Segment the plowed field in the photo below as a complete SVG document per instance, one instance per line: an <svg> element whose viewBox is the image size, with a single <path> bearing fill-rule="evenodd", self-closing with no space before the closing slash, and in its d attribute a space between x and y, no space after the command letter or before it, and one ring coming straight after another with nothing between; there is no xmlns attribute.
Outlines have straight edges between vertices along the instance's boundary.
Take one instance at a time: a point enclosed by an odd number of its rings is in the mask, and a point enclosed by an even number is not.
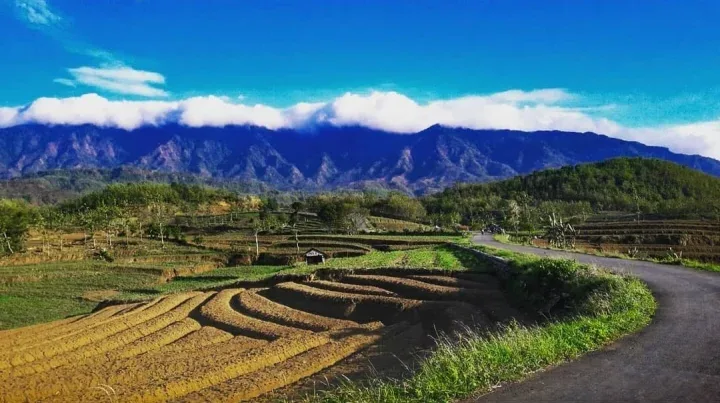
<svg viewBox="0 0 720 403"><path fill-rule="evenodd" d="M461 324L487 325L518 314L507 304L494 279L481 276L457 278L439 274L401 276L376 270L371 273L359 271L303 281L281 283L269 288L227 289L217 292L174 294L147 303L108 307L89 315L40 325L0 332L0 402L44 401L51 402L113 401L128 402L173 401L241 401L253 399L317 374L358 352L381 342L407 350L414 341L405 337L420 328L427 335Z"/></svg>

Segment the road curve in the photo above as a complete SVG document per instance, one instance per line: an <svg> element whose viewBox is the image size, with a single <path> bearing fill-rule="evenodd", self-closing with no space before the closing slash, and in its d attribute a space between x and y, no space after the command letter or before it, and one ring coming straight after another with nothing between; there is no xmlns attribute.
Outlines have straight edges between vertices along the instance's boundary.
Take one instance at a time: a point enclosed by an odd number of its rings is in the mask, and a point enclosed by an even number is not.
<svg viewBox="0 0 720 403"><path fill-rule="evenodd" d="M477 235L472 240L477 243L524 253L546 256L570 258L582 262L637 276L648 284L658 302L658 309L652 323L639 333L626 337L602 350L587 355L577 360L539 373L522 382L504 386L495 391L468 402L656 402L720 402L720 274L698 271L677 266L663 265L648 262L599 257L583 254L553 251L523 246L501 244L486 235Z"/></svg>

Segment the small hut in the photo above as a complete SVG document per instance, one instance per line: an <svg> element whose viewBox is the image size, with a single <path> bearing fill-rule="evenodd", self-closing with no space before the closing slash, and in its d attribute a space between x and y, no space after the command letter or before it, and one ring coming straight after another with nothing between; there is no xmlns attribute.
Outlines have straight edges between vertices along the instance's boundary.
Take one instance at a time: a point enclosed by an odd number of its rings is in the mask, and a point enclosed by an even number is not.
<svg viewBox="0 0 720 403"><path fill-rule="evenodd" d="M317 249L312 248L306 252L305 255L306 262L308 265L313 264L324 264L325 262L325 254Z"/></svg>

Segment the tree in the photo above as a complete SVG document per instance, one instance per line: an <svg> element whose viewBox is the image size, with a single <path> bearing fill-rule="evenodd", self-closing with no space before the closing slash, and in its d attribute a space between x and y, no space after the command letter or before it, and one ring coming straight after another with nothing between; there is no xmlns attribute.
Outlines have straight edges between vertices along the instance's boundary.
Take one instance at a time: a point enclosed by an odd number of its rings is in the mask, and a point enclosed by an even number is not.
<svg viewBox="0 0 720 403"><path fill-rule="evenodd" d="M378 215L381 215L408 220L417 220L425 218L427 214L425 208L419 200L404 194L397 192L392 192L386 198L375 201L372 207L372 212Z"/></svg>
<svg viewBox="0 0 720 403"><path fill-rule="evenodd" d="M369 215L369 210L357 207L350 210L347 215L345 219L345 223L347 230L347 234L354 234L361 231L366 230L368 227L367 219Z"/></svg>
<svg viewBox="0 0 720 403"><path fill-rule="evenodd" d="M61 253L63 251L64 241L63 237L65 228L68 224L70 217L62 211L56 208L49 208L42 211L45 216L45 224L50 231L57 233L59 244L59 248Z"/></svg>
<svg viewBox="0 0 720 403"><path fill-rule="evenodd" d="M301 210L304 206L302 202L298 201L294 201L291 205L292 212L289 218L289 223L293 231L296 244L296 251L299 256L300 254L299 242L297 226L299 222L299 214Z"/></svg>
<svg viewBox="0 0 720 403"><path fill-rule="evenodd" d="M277 199L271 197L271 198L264 199L262 208L267 211L269 212L273 212L278 210L279 209L279 205L277 201Z"/></svg>
<svg viewBox="0 0 720 403"><path fill-rule="evenodd" d="M506 201L503 207L503 213L505 221L506 226L513 228L517 235L521 217L521 208L519 204L514 200L506 200Z"/></svg>
<svg viewBox="0 0 720 403"><path fill-rule="evenodd" d="M77 211L75 218L78 224L83 230L83 241L85 246L87 246L88 233L93 239L93 246L95 246L94 234L95 224L93 215L93 211L90 210L87 205L81 205Z"/></svg>
<svg viewBox="0 0 720 403"><path fill-rule="evenodd" d="M155 201L150 204L149 209L153 225L156 229L161 242L162 248L165 248L165 240L167 228L167 224L173 215L175 210L173 205L156 199Z"/></svg>
<svg viewBox="0 0 720 403"><path fill-rule="evenodd" d="M129 247L129 241L130 229L133 219L127 209L118 209L116 216L116 222L122 233L124 233L125 241L125 245Z"/></svg>
<svg viewBox="0 0 720 403"><path fill-rule="evenodd" d="M38 214L35 214L32 224L41 232L42 251L45 255L48 251L46 247L49 229L48 220L48 216L47 212L51 209L46 208L39 211Z"/></svg>
<svg viewBox="0 0 720 403"><path fill-rule="evenodd" d="M548 217L548 224L545 229L544 238L553 246L560 248L573 248L575 245L576 230L569 223L563 222L562 218L558 218L554 213Z"/></svg>
<svg viewBox="0 0 720 403"><path fill-rule="evenodd" d="M263 224L263 220L259 218L257 219L252 219L250 222L251 228L252 228L255 240L256 248L256 259L259 258L259 234L263 229L264 225Z"/></svg>
<svg viewBox="0 0 720 403"><path fill-rule="evenodd" d="M301 201L296 201L291 204L291 206L292 212L297 214L298 213L303 209L304 205Z"/></svg>
<svg viewBox="0 0 720 403"><path fill-rule="evenodd" d="M34 221L36 212L24 201L14 200L0 200L0 235L2 238L0 241L0 252L12 254L23 248L24 244L30 224Z"/></svg>
<svg viewBox="0 0 720 403"><path fill-rule="evenodd" d="M121 209L113 205L107 205L103 204L96 208L94 214L96 223L105 233L108 248L112 248L112 237L118 232L118 229L122 226L118 219L121 214Z"/></svg>

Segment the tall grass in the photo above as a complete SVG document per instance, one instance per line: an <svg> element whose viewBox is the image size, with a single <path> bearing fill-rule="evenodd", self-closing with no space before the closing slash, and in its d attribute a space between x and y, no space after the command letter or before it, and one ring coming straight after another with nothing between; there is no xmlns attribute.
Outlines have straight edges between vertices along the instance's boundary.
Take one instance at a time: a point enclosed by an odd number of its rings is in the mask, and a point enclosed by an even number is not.
<svg viewBox="0 0 720 403"><path fill-rule="evenodd" d="M645 284L633 277L617 275L565 260L536 259L516 254L504 254L509 258L517 274L511 277L507 284L509 292L528 307L543 310L554 318L541 325L526 327L514 323L493 334L469 329L458 337L440 339L435 350L414 372L404 379L376 380L361 382L345 382L335 390L320 392L308 397L309 401L334 402L445 402L491 391L495 387L503 383L519 380L535 371L570 360L590 351L596 350L625 335L636 331L649 324L655 309L655 301Z"/></svg>

